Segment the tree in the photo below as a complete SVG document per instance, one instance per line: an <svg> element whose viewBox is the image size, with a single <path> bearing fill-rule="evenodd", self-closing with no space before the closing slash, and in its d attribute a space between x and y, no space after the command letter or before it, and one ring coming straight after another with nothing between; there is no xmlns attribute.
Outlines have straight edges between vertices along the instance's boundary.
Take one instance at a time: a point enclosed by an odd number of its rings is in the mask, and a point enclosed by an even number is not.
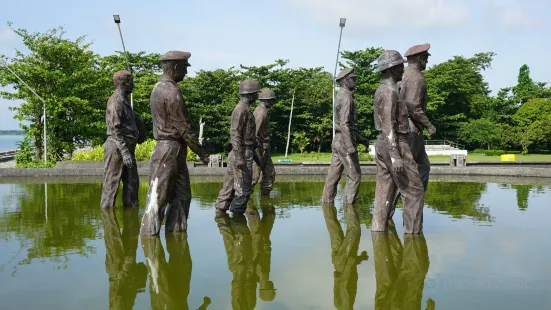
<svg viewBox="0 0 551 310"><path fill-rule="evenodd" d="M445 62L436 65L425 71L425 76L427 83L429 99L427 110L433 124L438 128L437 137L446 139L455 140L458 138L458 133L462 123L482 117L491 105L490 91L487 83L480 72L490 67L491 62L496 53L490 52L486 53L479 53L470 58L466 58L462 56L457 56Z"/></svg>
<svg viewBox="0 0 551 310"><path fill-rule="evenodd" d="M48 157L50 161L55 161L74 151L75 146L84 142L98 130L98 123L95 117L98 112L94 103L107 101L110 89L102 75L98 55L89 50L91 43L86 43L84 35L74 40L64 38L65 32L61 26L43 33L30 33L24 29L14 29L15 33L21 38L25 46L29 51L25 54L17 49L15 57L9 58L4 55L0 57L6 60L10 68L15 72L41 96L46 102L48 149ZM41 118L43 114L43 103L15 77L9 71L2 67L0 71L0 86L12 86L14 92L1 92L0 96L9 100L25 100L19 107L11 108L17 112L15 118L21 121L29 121L30 125L20 125L29 137L33 140L37 158L41 158L43 153L43 140L42 135L44 123Z"/></svg>
<svg viewBox="0 0 551 310"><path fill-rule="evenodd" d="M513 117L516 127L516 134L524 153L528 152L529 146L540 147L549 144L551 141L551 100L538 98L529 100L521 106Z"/></svg>
<svg viewBox="0 0 551 310"><path fill-rule="evenodd" d="M463 124L460 130L459 135L460 139L472 145L473 143L474 145L487 146L488 151L491 147L491 146L499 143L498 130L498 126L489 119L485 118L480 119L472 120Z"/></svg>
<svg viewBox="0 0 551 310"><path fill-rule="evenodd" d="M230 142L229 131L230 122L232 111L239 101L238 90L240 79L240 71L232 67L226 70L220 69L212 71L201 70L197 72L195 77L186 78L181 84L181 88L187 104L189 108L190 118L192 127L198 134L198 122L201 117L205 123L204 136L210 145L214 145L216 152L227 151Z"/></svg>
<svg viewBox="0 0 551 310"><path fill-rule="evenodd" d="M293 144L300 150L301 154L301 156L303 155L304 151L308 145L309 144L309 140L305 132L297 132L293 134Z"/></svg>
<svg viewBox="0 0 551 310"><path fill-rule="evenodd" d="M525 63L519 70L518 78L518 82L516 86L512 87L511 90L514 96L517 106L519 106L527 102L528 100L536 98L547 98L551 96L550 90L545 88L546 82L541 82L535 83L530 76L530 69Z"/></svg>

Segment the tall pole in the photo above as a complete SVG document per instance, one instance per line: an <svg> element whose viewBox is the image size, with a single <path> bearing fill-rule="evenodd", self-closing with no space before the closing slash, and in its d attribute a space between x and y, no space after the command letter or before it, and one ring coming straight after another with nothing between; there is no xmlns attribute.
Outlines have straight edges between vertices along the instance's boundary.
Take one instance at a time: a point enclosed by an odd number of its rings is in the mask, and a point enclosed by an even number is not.
<svg viewBox="0 0 551 310"><path fill-rule="evenodd" d="M346 22L346 18L340 18L340 24L339 22L340 31L339 40L336 59L333 78L332 83L332 94L333 118L332 122L333 126L333 139L335 135L335 95L336 77L338 62L340 51L341 40L342 36L342 32Z"/></svg>
<svg viewBox="0 0 551 310"><path fill-rule="evenodd" d="M48 161L47 160L47 148L46 121L46 104L45 100L41 97L26 83L13 71L8 67L7 63L3 60L2 59L2 63L4 67L8 70L15 76L38 98L42 101L43 105L43 116L44 120L43 133L44 153L44 162Z"/></svg>
<svg viewBox="0 0 551 310"><path fill-rule="evenodd" d="M295 91L293 91L292 103L291 108L289 120L288 130L287 145L286 144L285 158L287 158L288 150L290 139L291 127L292 115L294 103L295 95Z"/></svg>
<svg viewBox="0 0 551 310"><path fill-rule="evenodd" d="M121 40L125 57L127 69L131 74L132 72L130 68L128 58L128 54L126 50L125 46L121 29L120 24L120 16L118 15L114 15L114 19L116 24L117 24ZM130 99L132 110L133 108L133 91L130 95Z"/></svg>

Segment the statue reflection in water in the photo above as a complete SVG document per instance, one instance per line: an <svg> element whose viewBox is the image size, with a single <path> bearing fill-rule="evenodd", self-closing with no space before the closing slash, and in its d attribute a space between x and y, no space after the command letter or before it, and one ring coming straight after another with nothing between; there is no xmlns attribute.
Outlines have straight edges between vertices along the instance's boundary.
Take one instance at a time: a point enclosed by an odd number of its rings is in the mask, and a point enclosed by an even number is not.
<svg viewBox="0 0 551 310"><path fill-rule="evenodd" d="M367 251L363 251L359 256L358 254L361 231L359 216L355 206L348 204L344 204L344 213L346 224L346 233L345 235L337 218L337 210L333 203L327 203L323 205L323 212L327 228L329 233L331 246L331 256L334 267L334 305L336 309L353 309L356 297L358 277L357 266L368 259Z"/></svg>
<svg viewBox="0 0 551 310"><path fill-rule="evenodd" d="M138 292L143 292L145 288L147 276L147 270L144 262L136 263L136 255L138 243L139 225L138 208L124 208L122 212L123 226L122 235L113 208L101 209L101 213L104 232L104 237L106 252L105 268L109 278L109 310L115 310L132 309Z"/></svg>
<svg viewBox="0 0 551 310"><path fill-rule="evenodd" d="M165 257L165 252L159 236L142 236L142 245L147 264L149 274L151 305L151 309L155 310L160 309L189 309L188 300L192 270L192 263L186 231L185 232L166 233L165 237L167 250L169 256L168 262ZM211 302L208 297L204 297L203 304L197 309L206 309Z"/></svg>
<svg viewBox="0 0 551 310"><path fill-rule="evenodd" d="M373 245L376 280L375 310L398 309L421 309L421 304L425 278L429 268L429 260L427 244L423 234L414 235L412 234L405 234L403 247L397 234L394 223L391 218L389 221L388 232L371 232ZM435 302L429 298L426 305L426 310L431 310L435 309Z"/></svg>
<svg viewBox="0 0 551 310"><path fill-rule="evenodd" d="M232 309L254 309L256 305L256 290L258 282L259 297L264 301L274 301L276 291L273 283L270 279L271 247L270 235L275 221L275 210L268 197L261 197L259 205L262 212L262 217L252 201L249 202L245 215L234 213L231 218L227 213L220 213L216 215L215 220L222 236L228 260L228 268L234 274L231 287Z"/></svg>

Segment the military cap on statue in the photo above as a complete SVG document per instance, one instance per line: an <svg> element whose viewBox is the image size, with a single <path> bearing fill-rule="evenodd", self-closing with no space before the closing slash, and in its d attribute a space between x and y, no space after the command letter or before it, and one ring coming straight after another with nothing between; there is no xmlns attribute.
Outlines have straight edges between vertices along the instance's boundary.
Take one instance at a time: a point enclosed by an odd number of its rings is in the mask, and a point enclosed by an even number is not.
<svg viewBox="0 0 551 310"><path fill-rule="evenodd" d="M425 52L430 56L430 53L428 53L429 48L430 50L430 44L428 43L424 43L426 44L416 45L415 45L409 48L404 55L406 57L411 56Z"/></svg>
<svg viewBox="0 0 551 310"><path fill-rule="evenodd" d="M173 51L169 51L162 56L161 56L160 60L163 61L185 61L189 67L189 64L188 60L191 56L192 55L188 52L180 51L171 50Z"/></svg>

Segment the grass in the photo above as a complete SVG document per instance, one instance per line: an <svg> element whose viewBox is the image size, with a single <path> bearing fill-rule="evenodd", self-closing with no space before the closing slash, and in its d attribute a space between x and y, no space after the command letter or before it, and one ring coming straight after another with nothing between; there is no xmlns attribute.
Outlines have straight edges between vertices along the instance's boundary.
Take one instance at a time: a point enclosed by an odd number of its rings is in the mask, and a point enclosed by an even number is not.
<svg viewBox="0 0 551 310"><path fill-rule="evenodd" d="M292 160L292 162L330 162L331 158L331 153L318 152L313 152L311 153L306 153L302 155L302 157L300 153L289 154L288 158ZM524 155L516 154L516 162L529 161L547 161L551 162L551 155L536 154L532 154ZM486 156L479 154L468 154L467 158L467 162L501 161L500 156ZM449 156L430 156L429 158L431 162L449 162ZM279 159L283 159L285 158L284 154L272 154L272 160L276 163ZM363 158L359 161L371 161L371 158Z"/></svg>
<svg viewBox="0 0 551 310"><path fill-rule="evenodd" d="M331 162L331 153L319 152L321 153L314 152L309 153L304 153L302 156L300 153L288 154L287 158L292 160L292 162ZM281 159L285 159L285 154L272 154L272 162L276 162ZM371 161L371 159L366 153L359 161Z"/></svg>
<svg viewBox="0 0 551 310"><path fill-rule="evenodd" d="M547 161L551 162L551 155L537 154L530 154L524 155L516 154L516 162L531 161ZM467 162L474 162L495 161L501 161L500 156L486 156L479 154L467 154ZM439 162L449 162L449 156L429 156L430 161Z"/></svg>

